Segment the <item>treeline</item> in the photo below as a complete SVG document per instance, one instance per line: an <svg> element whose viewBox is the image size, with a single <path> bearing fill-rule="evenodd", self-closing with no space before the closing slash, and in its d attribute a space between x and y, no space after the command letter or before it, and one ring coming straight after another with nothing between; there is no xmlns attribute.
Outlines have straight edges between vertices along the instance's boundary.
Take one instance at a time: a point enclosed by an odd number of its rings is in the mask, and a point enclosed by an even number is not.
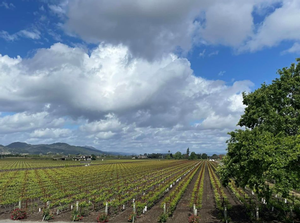
<svg viewBox="0 0 300 223"><path fill-rule="evenodd" d="M198 154L194 152L193 153L192 151L190 155L182 153L178 151L179 152L176 152L173 156L171 153L172 157L170 158L179 159L188 159L192 160L197 159L219 159L223 156L222 155L212 154L214 155L210 156L205 153L198 153Z"/></svg>
<svg viewBox="0 0 300 223"><path fill-rule="evenodd" d="M223 159L221 158L225 155L220 155L214 154L211 156L210 156L205 153L199 153L191 152L190 154L189 148L188 148L186 153L177 152L174 154L169 151L168 153L164 154L160 153L144 154L143 157L146 157L152 159L174 159L178 160L181 159L188 159L192 160L199 159ZM141 154L140 156L142 156Z"/></svg>

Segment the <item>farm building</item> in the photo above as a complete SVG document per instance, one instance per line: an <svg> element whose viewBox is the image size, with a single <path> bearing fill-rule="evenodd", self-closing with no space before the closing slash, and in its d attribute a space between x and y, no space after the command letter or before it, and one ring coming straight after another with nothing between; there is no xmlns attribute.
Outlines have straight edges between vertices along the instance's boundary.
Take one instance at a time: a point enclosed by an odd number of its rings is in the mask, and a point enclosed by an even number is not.
<svg viewBox="0 0 300 223"><path fill-rule="evenodd" d="M139 154L138 159L147 159L148 157L144 155L140 155Z"/></svg>
<svg viewBox="0 0 300 223"><path fill-rule="evenodd" d="M92 156L88 155L78 155L80 156L73 157L73 161L91 161L92 160Z"/></svg>

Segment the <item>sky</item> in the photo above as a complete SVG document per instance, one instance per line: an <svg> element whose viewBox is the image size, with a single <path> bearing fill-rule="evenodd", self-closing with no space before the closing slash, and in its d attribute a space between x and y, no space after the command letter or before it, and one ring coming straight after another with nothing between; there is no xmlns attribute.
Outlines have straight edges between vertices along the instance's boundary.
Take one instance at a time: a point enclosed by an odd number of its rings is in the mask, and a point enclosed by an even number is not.
<svg viewBox="0 0 300 223"><path fill-rule="evenodd" d="M245 108L242 102L242 92L249 93L260 87L263 82L269 84L278 77L277 70L289 66L300 56L300 0L192 0L188 1L176 0L129 0L125 1L95 0L35 0L0 0L0 144L5 145L17 141L33 144L64 142L74 145L86 145L107 151L116 151L140 154L146 153L186 151L187 148L198 153L218 154L226 153L226 142L229 138L227 133L234 130Z"/></svg>

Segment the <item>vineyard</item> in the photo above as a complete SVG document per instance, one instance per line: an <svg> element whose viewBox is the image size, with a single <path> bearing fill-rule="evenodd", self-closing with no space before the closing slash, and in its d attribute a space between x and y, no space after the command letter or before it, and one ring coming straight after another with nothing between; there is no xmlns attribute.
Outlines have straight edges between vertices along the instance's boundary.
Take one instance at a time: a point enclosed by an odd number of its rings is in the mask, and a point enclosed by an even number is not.
<svg viewBox="0 0 300 223"><path fill-rule="evenodd" d="M109 222L178 222L249 222L263 219L274 220L279 218L283 221L296 220L299 215L300 200L295 193L289 198L282 199L280 194L272 196L271 203L267 204L263 198L258 198L255 191L245 188L239 188L232 182L226 188L221 185L217 172L217 162L197 160L162 161L158 160L137 162L127 161L111 161L106 163L94 162L89 167L78 163L64 166L60 162L31 160L0 160L0 219L9 219L12 211L18 208L26 211L27 218L31 220L54 220L96 222L107 218Z"/></svg>
<svg viewBox="0 0 300 223"><path fill-rule="evenodd" d="M47 159L43 160L39 159L36 160L31 158L29 162L27 159L5 159L0 161L0 171L7 170L5 171L17 170L43 168L67 167L72 166L84 166L85 164L81 162L77 161L55 161ZM143 160L130 160L126 161L122 160L107 160L103 161L99 160L94 160L91 165L97 165L111 163L118 163L123 162L121 163L130 162L143 162Z"/></svg>

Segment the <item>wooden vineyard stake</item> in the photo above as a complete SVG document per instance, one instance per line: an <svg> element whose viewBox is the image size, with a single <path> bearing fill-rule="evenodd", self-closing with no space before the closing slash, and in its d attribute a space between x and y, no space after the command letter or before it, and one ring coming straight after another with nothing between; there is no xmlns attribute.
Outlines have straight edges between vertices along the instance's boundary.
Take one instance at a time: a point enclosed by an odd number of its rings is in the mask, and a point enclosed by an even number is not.
<svg viewBox="0 0 300 223"><path fill-rule="evenodd" d="M105 215L108 215L108 202L106 202L105 209Z"/></svg>
<svg viewBox="0 0 300 223"><path fill-rule="evenodd" d="M79 201L76 201L76 210L78 213L79 207Z"/></svg>
<svg viewBox="0 0 300 223"><path fill-rule="evenodd" d="M193 213L196 217L197 215L197 211L195 203L193 206Z"/></svg>

